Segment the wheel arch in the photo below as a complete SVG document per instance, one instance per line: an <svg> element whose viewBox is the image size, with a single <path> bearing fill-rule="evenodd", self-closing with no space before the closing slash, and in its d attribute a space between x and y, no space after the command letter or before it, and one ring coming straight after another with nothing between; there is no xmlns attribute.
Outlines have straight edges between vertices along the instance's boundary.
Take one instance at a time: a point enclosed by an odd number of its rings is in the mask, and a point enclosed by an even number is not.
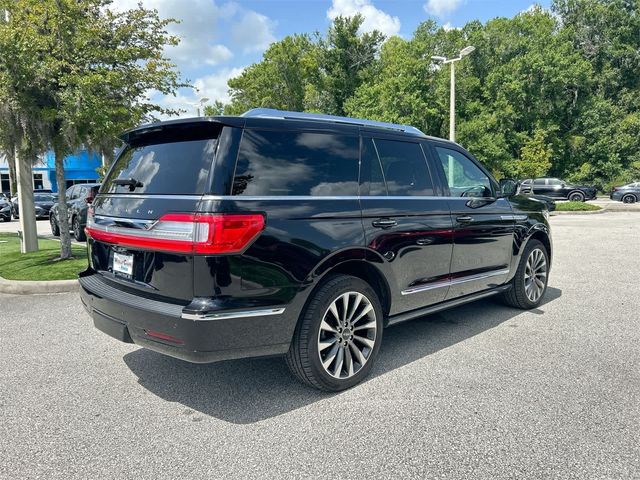
<svg viewBox="0 0 640 480"><path fill-rule="evenodd" d="M545 247L547 251L549 259L549 270L552 262L552 245L549 233L546 229L535 229L533 233L529 237L529 238L525 244L529 241L533 239L540 241Z"/></svg>
<svg viewBox="0 0 640 480"><path fill-rule="evenodd" d="M370 285L378 296L386 318L391 308L392 296L389 282L393 280L388 276L392 275L391 271L385 268L386 261L377 253L364 248L356 249L346 249L335 253L321 262L308 277L307 282L314 284L313 291L317 288L325 278L331 275L340 274L350 275L361 279Z"/></svg>

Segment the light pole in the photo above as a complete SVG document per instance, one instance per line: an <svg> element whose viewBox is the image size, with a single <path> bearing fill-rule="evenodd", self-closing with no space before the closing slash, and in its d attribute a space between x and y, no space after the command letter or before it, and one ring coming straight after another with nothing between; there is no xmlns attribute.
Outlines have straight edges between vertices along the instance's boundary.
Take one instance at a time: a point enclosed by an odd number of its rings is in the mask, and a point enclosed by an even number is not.
<svg viewBox="0 0 640 480"><path fill-rule="evenodd" d="M201 106L202 108L207 101L211 100L207 97L202 97L196 102L189 103L189 105L195 106L196 108L198 118L199 117L201 116Z"/></svg>
<svg viewBox="0 0 640 480"><path fill-rule="evenodd" d="M450 121L449 138L451 141L455 141L455 62L460 61L465 56L471 53L475 50L475 46L467 46L460 51L457 57L455 57L448 59L442 56L432 56L431 58L444 64L451 64L451 70L450 74L451 78L450 83Z"/></svg>

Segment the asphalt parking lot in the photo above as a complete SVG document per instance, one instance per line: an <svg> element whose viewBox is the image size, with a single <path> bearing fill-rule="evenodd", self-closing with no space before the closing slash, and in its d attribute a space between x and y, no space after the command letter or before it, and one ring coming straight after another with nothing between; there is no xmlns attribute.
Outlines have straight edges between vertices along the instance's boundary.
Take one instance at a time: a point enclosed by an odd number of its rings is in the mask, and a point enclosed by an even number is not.
<svg viewBox="0 0 640 480"><path fill-rule="evenodd" d="M230 478L640 478L640 213L610 213L595 215L553 217L554 263L545 305L528 313L504 307L495 300L486 300L388 329L371 379L342 394L322 394L300 385L290 376L282 359L246 360L209 365L192 365L118 342L95 330L75 294L0 297L0 479L55 478L133 478L137 479Z"/></svg>

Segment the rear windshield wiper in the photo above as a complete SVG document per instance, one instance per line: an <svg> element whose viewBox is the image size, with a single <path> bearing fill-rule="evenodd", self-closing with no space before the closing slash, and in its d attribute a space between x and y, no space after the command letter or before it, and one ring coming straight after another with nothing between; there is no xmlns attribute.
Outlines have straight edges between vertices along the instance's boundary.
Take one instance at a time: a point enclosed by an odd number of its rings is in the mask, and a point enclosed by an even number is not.
<svg viewBox="0 0 640 480"><path fill-rule="evenodd" d="M124 186L129 186L129 190L132 191L136 188L142 187L143 185L141 182L133 178L124 178L120 179L116 179L112 181L115 185Z"/></svg>

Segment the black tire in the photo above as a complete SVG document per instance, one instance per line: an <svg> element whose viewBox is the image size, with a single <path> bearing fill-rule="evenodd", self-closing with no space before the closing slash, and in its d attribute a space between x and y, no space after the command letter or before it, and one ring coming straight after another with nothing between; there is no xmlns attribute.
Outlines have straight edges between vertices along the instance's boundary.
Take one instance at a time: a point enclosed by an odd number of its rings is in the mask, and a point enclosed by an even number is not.
<svg viewBox="0 0 640 480"><path fill-rule="evenodd" d="M585 194L579 191L574 191L569 194L568 199L568 200L572 201L583 202L585 201Z"/></svg>
<svg viewBox="0 0 640 480"><path fill-rule="evenodd" d="M79 217L75 216L72 223L73 227L73 235L75 239L79 242L82 242L86 240L86 235L84 231L84 230L80 224Z"/></svg>
<svg viewBox="0 0 640 480"><path fill-rule="evenodd" d="M622 198L623 203L631 204L636 202L637 200L635 196L636 195L630 194L626 195Z"/></svg>
<svg viewBox="0 0 640 480"><path fill-rule="evenodd" d="M299 380L314 388L325 391L339 391L350 388L360 382L367 376L373 365L381 344L383 327L383 314L381 305L377 295L370 285L359 278L346 275L334 275L325 280L312 294L299 319L290 348L286 356L287 365L291 371ZM321 332L321 324L328 313L330 306L344 294L353 292L364 295L364 299L368 300L375 316L375 338L373 347L367 350L369 355L356 372L345 378L337 378L329 373L322 364L319 344ZM352 367L356 364L353 359L351 346L341 347L341 341L334 345L348 353L341 353L343 358L350 358ZM335 364L331 363L328 368L333 364L336 370L342 368ZM339 338L339 334L334 334Z"/></svg>
<svg viewBox="0 0 640 480"><path fill-rule="evenodd" d="M511 282L511 288L502 295L503 300L507 305L522 309L530 309L538 307L544 297L548 285L549 263L549 256L546 248L543 243L536 239L532 239L526 244L515 275ZM537 299L533 300L528 296L525 284L525 273L527 270L527 263L532 252L537 249L543 253L546 268L544 279L544 287L541 293Z"/></svg>
<svg viewBox="0 0 640 480"><path fill-rule="evenodd" d="M60 234L60 230L58 225L54 217L52 216L50 216L50 223L53 236L54 236L58 237Z"/></svg>

